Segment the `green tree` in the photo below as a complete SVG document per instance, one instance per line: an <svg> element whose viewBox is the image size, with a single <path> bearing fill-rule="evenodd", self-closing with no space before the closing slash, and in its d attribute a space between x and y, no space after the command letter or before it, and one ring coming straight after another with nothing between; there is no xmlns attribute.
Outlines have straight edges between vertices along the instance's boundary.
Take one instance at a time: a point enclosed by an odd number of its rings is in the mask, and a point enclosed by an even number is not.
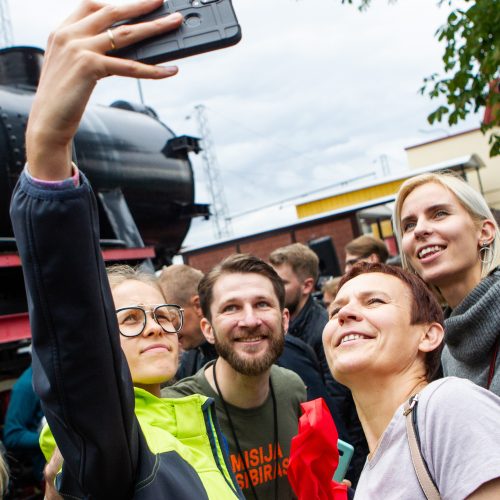
<svg viewBox="0 0 500 500"><path fill-rule="evenodd" d="M439 106L427 117L430 124L446 119L449 125L455 125L469 114L474 113L487 106L490 111L490 119L488 123L482 123L481 130L485 133L500 125L500 0L461 0L460 7L453 7L444 25L439 28L436 33L437 39L445 45L442 57L443 65L442 74L435 73L426 78L420 91L423 95L427 95L432 99L444 98L446 103ZM500 155L500 133L492 131L489 141L491 146L490 156ZM341 0L342 3L357 4L360 10L367 8L372 0ZM438 0L439 5L446 3L451 6L458 3L451 0Z"/></svg>

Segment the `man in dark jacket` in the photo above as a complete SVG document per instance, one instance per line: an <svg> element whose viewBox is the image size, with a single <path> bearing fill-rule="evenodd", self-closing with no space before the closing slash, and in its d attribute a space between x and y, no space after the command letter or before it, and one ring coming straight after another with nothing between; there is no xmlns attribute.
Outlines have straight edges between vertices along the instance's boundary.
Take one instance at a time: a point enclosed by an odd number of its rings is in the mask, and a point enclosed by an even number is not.
<svg viewBox="0 0 500 500"><path fill-rule="evenodd" d="M346 387L334 380L328 367L323 347L322 336L323 330L328 320L328 313L312 296L319 273L319 260L316 254L304 244L295 243L290 245L276 249L270 254L269 261L283 281L285 286L285 304L290 312L290 323L288 334L299 338L311 346L316 354L328 391L334 401L343 428L347 429L347 437L339 427L339 437L347 441L355 447L355 456L353 457L352 468L348 476L355 484L363 466L368 450L365 438L358 419L350 391Z"/></svg>

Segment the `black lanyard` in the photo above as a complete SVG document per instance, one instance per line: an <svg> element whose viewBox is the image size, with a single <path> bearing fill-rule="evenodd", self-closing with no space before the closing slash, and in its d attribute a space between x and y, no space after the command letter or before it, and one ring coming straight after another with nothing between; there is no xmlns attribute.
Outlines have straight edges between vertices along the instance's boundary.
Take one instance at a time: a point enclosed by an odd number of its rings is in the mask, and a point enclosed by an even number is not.
<svg viewBox="0 0 500 500"><path fill-rule="evenodd" d="M245 459L240 446L227 404L223 397L217 380L216 369L216 365L217 361L213 361L213 376L215 385L226 415L232 435L236 445L237 451L241 458L243 463L246 476L255 499L258 500L254 485L253 485ZM274 440L274 470L275 492L275 500L278 500L278 479L277 474L278 452L278 431L277 408L276 399L270 376L269 379L269 385L273 407Z"/></svg>

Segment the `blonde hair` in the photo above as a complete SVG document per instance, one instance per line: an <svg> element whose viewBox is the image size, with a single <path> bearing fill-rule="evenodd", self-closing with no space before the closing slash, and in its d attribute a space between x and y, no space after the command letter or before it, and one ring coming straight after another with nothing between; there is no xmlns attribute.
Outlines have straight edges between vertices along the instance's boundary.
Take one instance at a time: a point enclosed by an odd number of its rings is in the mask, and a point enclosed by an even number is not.
<svg viewBox="0 0 500 500"><path fill-rule="evenodd" d="M481 278L485 277L496 267L500 264L500 233L498 225L484 197L474 189L461 178L454 174L450 173L429 173L416 176L405 181L401 186L397 194L395 208L393 215L393 222L399 247L402 250L402 238L401 215L402 207L405 200L412 191L418 187L428 183L434 183L442 186L453 194L462 206L469 214L474 222L478 225L485 220L489 220L495 225L495 233L494 238L489 247L488 258L481 262ZM415 270L411 265L406 255L401 250L401 258L403 268L417 274Z"/></svg>
<svg viewBox="0 0 500 500"><path fill-rule="evenodd" d="M269 260L272 266L276 267L287 263L300 280L304 280L308 278L313 278L316 283L319 273L319 259L315 252L305 245L301 243L294 243L274 250L270 255Z"/></svg>
<svg viewBox="0 0 500 500"><path fill-rule="evenodd" d="M177 264L164 267L159 277L159 283L162 289L167 302L178 304L184 306L188 305L193 296L198 295L198 286L204 274L199 270L187 265L181 264Z"/></svg>
<svg viewBox="0 0 500 500"><path fill-rule="evenodd" d="M158 279L154 274L144 271L139 267L133 267L128 265L116 264L106 268L107 275L111 290L122 283L129 280L142 282L150 285L159 290L164 298L164 294Z"/></svg>

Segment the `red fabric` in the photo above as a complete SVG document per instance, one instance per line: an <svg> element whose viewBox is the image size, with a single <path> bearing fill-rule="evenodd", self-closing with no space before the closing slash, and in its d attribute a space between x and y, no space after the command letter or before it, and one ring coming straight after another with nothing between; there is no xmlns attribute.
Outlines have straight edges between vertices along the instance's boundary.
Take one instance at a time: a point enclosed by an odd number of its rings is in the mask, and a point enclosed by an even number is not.
<svg viewBox="0 0 500 500"><path fill-rule="evenodd" d="M322 398L300 404L304 415L300 416L298 435L292 438L289 464L287 472L289 481L299 500L347 500L347 486L333 481L333 476L339 461L339 456L337 444L338 434L329 410Z"/></svg>

